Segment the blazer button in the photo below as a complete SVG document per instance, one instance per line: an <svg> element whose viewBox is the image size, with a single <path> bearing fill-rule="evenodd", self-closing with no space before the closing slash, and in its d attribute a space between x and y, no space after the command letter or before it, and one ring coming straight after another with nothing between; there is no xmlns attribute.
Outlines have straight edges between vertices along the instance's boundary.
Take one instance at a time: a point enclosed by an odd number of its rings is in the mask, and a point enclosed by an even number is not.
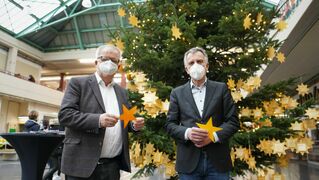
<svg viewBox="0 0 319 180"><path fill-rule="evenodd" d="M100 142L99 145L102 146L102 142Z"/></svg>

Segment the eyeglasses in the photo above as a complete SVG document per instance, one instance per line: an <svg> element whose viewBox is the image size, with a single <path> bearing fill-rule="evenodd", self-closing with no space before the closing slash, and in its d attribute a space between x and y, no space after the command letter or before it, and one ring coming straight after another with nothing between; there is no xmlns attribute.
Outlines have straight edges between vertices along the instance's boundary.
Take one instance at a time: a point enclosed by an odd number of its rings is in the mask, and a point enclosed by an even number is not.
<svg viewBox="0 0 319 180"><path fill-rule="evenodd" d="M112 58L100 56L100 57L97 58L99 59L103 62L110 60L114 63L117 64L119 63L119 59Z"/></svg>

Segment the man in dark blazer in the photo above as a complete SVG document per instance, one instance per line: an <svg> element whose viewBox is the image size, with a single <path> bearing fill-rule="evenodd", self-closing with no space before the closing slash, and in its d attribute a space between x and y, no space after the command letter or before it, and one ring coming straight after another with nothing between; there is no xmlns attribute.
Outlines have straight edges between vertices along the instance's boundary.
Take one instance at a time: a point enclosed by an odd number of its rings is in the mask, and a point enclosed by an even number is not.
<svg viewBox="0 0 319 180"><path fill-rule="evenodd" d="M177 142L177 151L176 170L179 174L180 180L195 179L229 179L229 173L232 167L228 142L229 138L239 129L239 124L238 117L234 103L226 85L222 83L208 80L206 76L208 69L208 57L204 49L196 47L186 52L184 56L184 63L186 71L191 76L191 81L172 90L170 97L170 104L168 114L168 118L165 127L167 131ZM223 129L213 133L213 143L207 131L199 128L196 123L206 124L211 116L213 121L213 125Z"/></svg>
<svg viewBox="0 0 319 180"><path fill-rule="evenodd" d="M61 125L66 127L63 152L62 157L62 172L66 174L68 180L78 179L76 180L88 179L93 180L120 179L119 169L130 172L130 167L128 139L128 131L139 131L144 125L144 118L138 117L125 128L123 126L123 121L119 121L119 116L122 112L122 105L131 108L128 99L127 92L114 82L113 78L118 69L121 55L119 49L111 45L103 45L98 48L96 52L96 70L95 74L84 77L72 78L69 83L63 99L59 115L59 120Z"/></svg>

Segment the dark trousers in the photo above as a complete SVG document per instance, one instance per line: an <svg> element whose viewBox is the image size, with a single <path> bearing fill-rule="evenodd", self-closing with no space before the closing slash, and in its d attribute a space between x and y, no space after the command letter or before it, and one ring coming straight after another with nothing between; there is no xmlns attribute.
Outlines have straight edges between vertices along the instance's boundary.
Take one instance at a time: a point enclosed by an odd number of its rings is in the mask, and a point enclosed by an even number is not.
<svg viewBox="0 0 319 180"><path fill-rule="evenodd" d="M196 168L192 173L188 174L183 173L179 173L179 179L182 180L229 180L230 178L230 173L228 172L218 172L216 168L209 162L206 152L202 152L200 158L200 160Z"/></svg>
<svg viewBox="0 0 319 180"><path fill-rule="evenodd" d="M71 176L66 175L66 180L119 180L120 178L120 173L119 162L118 158L110 158L112 159L107 158L104 158L100 159L91 176L87 178L83 178Z"/></svg>
<svg viewBox="0 0 319 180"><path fill-rule="evenodd" d="M49 169L45 174L43 177L43 180L52 180L53 176L54 173L60 169L59 166L59 160L58 156L52 156L49 158L49 162L48 163L50 168Z"/></svg>

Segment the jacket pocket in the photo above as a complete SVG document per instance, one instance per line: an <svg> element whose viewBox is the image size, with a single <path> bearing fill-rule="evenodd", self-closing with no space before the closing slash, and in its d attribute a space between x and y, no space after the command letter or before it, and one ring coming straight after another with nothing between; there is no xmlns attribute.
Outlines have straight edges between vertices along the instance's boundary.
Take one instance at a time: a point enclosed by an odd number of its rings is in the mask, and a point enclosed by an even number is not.
<svg viewBox="0 0 319 180"><path fill-rule="evenodd" d="M82 139L76 138L65 138L63 141L64 144L80 144L81 140Z"/></svg>

